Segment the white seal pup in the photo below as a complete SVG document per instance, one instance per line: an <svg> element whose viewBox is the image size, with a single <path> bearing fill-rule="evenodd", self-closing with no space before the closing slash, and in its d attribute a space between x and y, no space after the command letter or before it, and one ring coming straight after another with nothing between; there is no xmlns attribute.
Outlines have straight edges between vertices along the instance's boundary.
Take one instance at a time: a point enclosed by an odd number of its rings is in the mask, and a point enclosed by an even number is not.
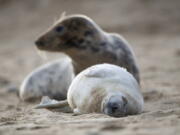
<svg viewBox="0 0 180 135"><path fill-rule="evenodd" d="M63 100L66 99L67 95L67 91L69 87L69 86L72 81L74 77L74 72L73 68L72 61L69 57L64 57L59 59L58 59L48 63L36 69L27 76L22 83L20 89L19 93L20 99L24 100L25 101L30 101L41 98L43 96L48 96L51 98L59 100Z"/></svg>
<svg viewBox="0 0 180 135"><path fill-rule="evenodd" d="M40 104L35 108L48 108L55 107L59 108L63 107L68 104L75 114L79 114L92 113L94 112L99 113L103 113L115 117L119 117L141 113L143 109L143 104L144 102L142 94L141 94L139 85L134 77L125 69L115 65L109 64L101 64L90 67L78 74L72 82L68 90L67 98L67 102L65 101L61 101L57 103L52 103L52 106L46 102L45 104Z"/></svg>
<svg viewBox="0 0 180 135"><path fill-rule="evenodd" d="M77 64L75 71L78 73L90 66L97 64L105 63L109 63L117 65L126 68L129 72L133 74L137 81L140 82L139 69L136 63L135 57L133 51L128 43L123 37L118 34L114 33L108 33L102 30L93 20L88 17L84 15L73 15L69 16L64 16L57 21L55 25L51 27L48 31L38 38L35 43L38 49L42 50L58 52L63 52L70 56Z"/></svg>

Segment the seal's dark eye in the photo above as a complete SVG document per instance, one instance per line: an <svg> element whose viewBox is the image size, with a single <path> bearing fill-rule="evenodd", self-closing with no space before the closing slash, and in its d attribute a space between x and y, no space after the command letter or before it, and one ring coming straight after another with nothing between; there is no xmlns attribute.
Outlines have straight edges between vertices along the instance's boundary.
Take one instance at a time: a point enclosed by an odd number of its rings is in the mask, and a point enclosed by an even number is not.
<svg viewBox="0 0 180 135"><path fill-rule="evenodd" d="M57 32L61 32L65 29L64 28L63 26L60 26L56 27L56 29Z"/></svg>

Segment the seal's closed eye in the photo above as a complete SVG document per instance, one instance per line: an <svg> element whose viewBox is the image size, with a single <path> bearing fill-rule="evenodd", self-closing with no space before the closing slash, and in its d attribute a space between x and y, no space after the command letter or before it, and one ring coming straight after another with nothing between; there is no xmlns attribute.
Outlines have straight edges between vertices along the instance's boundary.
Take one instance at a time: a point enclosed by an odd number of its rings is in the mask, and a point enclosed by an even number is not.
<svg viewBox="0 0 180 135"><path fill-rule="evenodd" d="M124 104L125 107L128 103L127 99L123 96L122 97Z"/></svg>

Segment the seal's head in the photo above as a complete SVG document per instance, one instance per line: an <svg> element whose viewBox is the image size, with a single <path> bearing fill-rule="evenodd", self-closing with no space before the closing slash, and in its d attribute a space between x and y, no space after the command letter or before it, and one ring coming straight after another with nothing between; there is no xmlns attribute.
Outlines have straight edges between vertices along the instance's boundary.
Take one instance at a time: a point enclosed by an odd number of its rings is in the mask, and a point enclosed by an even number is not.
<svg viewBox="0 0 180 135"><path fill-rule="evenodd" d="M98 40L99 37L98 34L100 30L100 28L89 18L83 15L73 15L71 16L66 16L62 17L59 21L57 21L55 25L47 31L47 32L37 39L35 43L38 49L42 50L51 51L61 51L65 52L66 50L71 48L82 49L86 49L88 44L92 41L94 41Z"/></svg>
<svg viewBox="0 0 180 135"><path fill-rule="evenodd" d="M103 102L102 103L102 109L103 113L104 113L110 116L115 117L122 117L126 115L127 110L127 106L128 102L125 96L121 95L112 95L110 96L105 98Z"/></svg>

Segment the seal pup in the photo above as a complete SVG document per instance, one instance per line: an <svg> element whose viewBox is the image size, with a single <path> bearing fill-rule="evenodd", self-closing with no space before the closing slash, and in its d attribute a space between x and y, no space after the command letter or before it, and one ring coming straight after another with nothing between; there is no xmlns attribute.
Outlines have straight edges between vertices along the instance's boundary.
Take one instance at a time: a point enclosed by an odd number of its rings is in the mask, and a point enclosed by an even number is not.
<svg viewBox="0 0 180 135"><path fill-rule="evenodd" d="M36 106L36 108L49 108L53 107L58 108L64 107L65 105L69 105L72 110L75 114L97 113L103 113L110 116L115 117L119 117L141 113L143 109L144 100L142 94L141 94L139 85L135 78L125 69L115 65L109 64L100 64L88 68L83 71L76 76L72 82L68 90L67 97L67 101L62 101L54 103L51 105L46 102L45 104L41 103L40 105Z"/></svg>
<svg viewBox="0 0 180 135"><path fill-rule="evenodd" d="M84 69L91 66L96 64L107 63L114 64L126 68L129 72L133 74L137 81L140 82L139 71L135 58L133 51L128 43L123 37L118 34L114 33L108 33L102 30L93 20L88 17L84 15L72 15L68 16L64 16L57 21L48 31L40 36L35 42L37 48L41 50L59 52L63 52L70 56L77 64L75 71L78 73Z"/></svg>
<svg viewBox="0 0 180 135"><path fill-rule="evenodd" d="M69 86L72 81L74 77L74 71L72 63L72 60L68 57L65 57L58 59L48 63L36 69L27 76L22 83L20 88L19 95L20 99L21 99L24 101L33 101L36 99L38 99L44 96L48 96L51 98L59 100L63 100L66 99L67 95L67 91L69 87Z"/></svg>

